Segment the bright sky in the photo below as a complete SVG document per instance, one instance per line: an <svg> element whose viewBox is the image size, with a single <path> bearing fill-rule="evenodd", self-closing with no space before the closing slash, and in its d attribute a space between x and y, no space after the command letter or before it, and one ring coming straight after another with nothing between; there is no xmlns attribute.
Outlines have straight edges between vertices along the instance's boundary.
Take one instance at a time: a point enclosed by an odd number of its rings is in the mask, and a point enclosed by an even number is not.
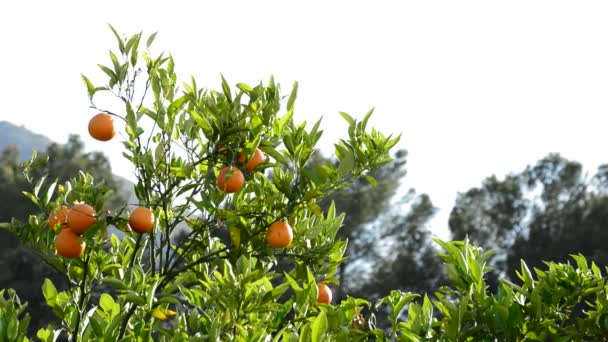
<svg viewBox="0 0 608 342"><path fill-rule="evenodd" d="M120 156L121 142L97 143L86 135L87 122L92 114L80 76L83 72L94 80L103 80L95 65L109 62L107 50L114 47L114 38L105 25L110 22L122 33L159 31L155 47L173 53L180 77L196 76L200 85L219 87L219 73L223 73L230 83L244 82L254 84L273 75L287 93L294 79L299 81L300 89L295 119L312 121L324 114L325 147L347 133L338 110L360 117L371 107L377 108L371 123L382 131L403 134L401 146L409 150L407 186L428 193L441 210L431 226L442 237L447 230L447 218L457 193L479 185L484 177L518 171L553 151L583 163L591 173L599 163L607 162L608 133L608 1L411 1L256 1L145 1L7 1L0 3L0 101L0 120L8 120L65 143L68 133L81 133L89 149L103 149L111 158L115 172L128 177L130 170Z"/></svg>

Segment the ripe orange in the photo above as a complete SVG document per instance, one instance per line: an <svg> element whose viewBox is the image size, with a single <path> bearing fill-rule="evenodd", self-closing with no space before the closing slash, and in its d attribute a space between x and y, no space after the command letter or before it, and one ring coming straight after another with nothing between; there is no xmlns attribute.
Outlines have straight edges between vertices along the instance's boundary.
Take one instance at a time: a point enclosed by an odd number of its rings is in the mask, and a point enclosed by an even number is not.
<svg viewBox="0 0 608 342"><path fill-rule="evenodd" d="M116 134L113 122L112 116L106 113L99 113L92 118L89 123L88 128L90 134L94 139L102 141L108 141L112 139Z"/></svg>
<svg viewBox="0 0 608 342"><path fill-rule="evenodd" d="M231 166L226 166L221 169L218 175L216 181L217 187L221 190L227 193L231 193L238 192L244 185L245 179L243 174L237 167Z"/></svg>
<svg viewBox="0 0 608 342"><path fill-rule="evenodd" d="M69 228L65 228L56 236L55 242L57 253L61 256L68 258L77 258L81 256L86 246L86 242L82 241L78 235L73 231Z"/></svg>
<svg viewBox="0 0 608 342"><path fill-rule="evenodd" d="M84 203L80 203L73 206L71 210L69 211L67 219L67 223L70 228L74 233L78 234L82 234L92 226L96 221L96 216L94 209L90 206Z"/></svg>
<svg viewBox="0 0 608 342"><path fill-rule="evenodd" d="M332 300L332 292L330 288L325 284L320 283L318 284L317 285L318 294L317 301L319 303L326 304L330 304Z"/></svg>
<svg viewBox="0 0 608 342"><path fill-rule="evenodd" d="M246 164L246 169L251 172L256 168L256 166L264 162L265 161L265 157L262 151L258 148L256 148L253 154ZM239 152L237 156L237 161L242 164L245 164L246 160L244 153L240 152Z"/></svg>
<svg viewBox="0 0 608 342"><path fill-rule="evenodd" d="M151 232L154 227L155 219L153 212L149 208L139 207L134 209L129 218L129 225L133 231L140 233L147 233Z"/></svg>
<svg viewBox="0 0 608 342"><path fill-rule="evenodd" d="M268 229L266 234L266 238L267 242L271 247L276 248L284 248L290 245L293 239L293 233L292 229L288 223L283 221L277 221L272 223Z"/></svg>
<svg viewBox="0 0 608 342"><path fill-rule="evenodd" d="M58 225L64 226L63 225L67 224L67 217L69 210L68 206L63 205L53 211L49 214L48 223L50 229L55 230L56 230Z"/></svg>

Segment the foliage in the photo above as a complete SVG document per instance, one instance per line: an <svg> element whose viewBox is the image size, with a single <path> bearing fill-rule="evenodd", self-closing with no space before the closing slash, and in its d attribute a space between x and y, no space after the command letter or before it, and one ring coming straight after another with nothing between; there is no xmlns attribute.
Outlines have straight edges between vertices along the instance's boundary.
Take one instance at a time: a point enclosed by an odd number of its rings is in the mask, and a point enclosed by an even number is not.
<svg viewBox="0 0 608 342"><path fill-rule="evenodd" d="M27 178L22 171L19 150L16 146L9 146L0 154L0 192L4 203L0 207L0 222L7 222L14 218L20 221L26 221L31 213L37 211L37 206L22 193L33 187L40 178L55 179L59 182L64 182L78 175L79 170L85 169L113 190L113 194L108 204L111 207L124 202L127 197L121 181L112 176L111 170L108 160L99 152L84 152L84 147L77 135L72 135L65 145L50 143L44 145L47 149L40 152L39 161L49 161L41 164ZM51 278L61 288L67 286L62 276L46 263L41 260L37 250L24 247L14 235L6 230L0 230L0 263L3 271L0 277L0 288L14 288L22 299L30 303L29 307L32 320L29 328L31 333L48 324L56 321L52 311L46 306L39 286L45 277ZM37 136L31 133L17 131L19 136L24 136L29 139ZM34 138L33 143L38 142Z"/></svg>
<svg viewBox="0 0 608 342"><path fill-rule="evenodd" d="M89 78L83 76L92 107L122 120L127 138L123 155L132 162L137 179L134 189L139 206L151 208L157 220L153 232L143 235L131 232L126 221L132 206L127 204L111 209L107 204L113 194L107 185L85 172L65 181L37 175L44 163L34 157L25 166L24 177L32 187L26 194L40 210L23 222L16 220L7 226L27 245L37 251L66 278L67 289L58 288L50 279L44 280L43 294L48 305L62 322L61 326L38 333L50 338L60 334L74 340L253 340L266 340L268 335L290 339L319 340L339 329L342 335L364 302L353 300L345 308L315 304L317 282L333 282L337 267L343 259L346 242L334 239L344 217L331 206L324 213L317 202L331 192L344 187L389 161L388 152L398 141L366 126L371 112L359 121L342 112L348 124L348 137L335 145L338 165L316 165L313 173L305 169L321 135L318 121L310 129L306 123L295 124L293 117L297 85L284 103L278 84L271 78L267 85L250 86L240 83L233 90L223 78L221 91L199 88L194 78L179 87L172 56L163 54L153 55L149 48L156 35L144 39L142 33L122 38L115 30L119 50L110 52L110 66L99 65L109 79L104 86L95 86ZM60 205L73 205L76 201L90 204L97 213L96 224L82 235L88 246L82 258L66 259L54 254L54 241L57 232L47 229L46 220L49 212ZM245 188L230 196L214 186L217 172L224 164L241 168L246 178ZM271 249L265 243L265 229L276 220L287 220L294 230L294 241L287 249ZM250 172L237 162L238 152L249 154L259 147L270 159ZM122 102L121 108L98 108L97 99L111 93ZM126 233L122 239L107 231L112 225ZM229 231L229 242L215 238L220 231ZM109 289L96 297L95 290L103 286ZM276 265L286 259L288 268L279 269ZM177 241L174 236L183 229L185 237Z"/></svg>
<svg viewBox="0 0 608 342"><path fill-rule="evenodd" d="M493 251L486 252L466 241L444 242L436 239L446 252L440 254L445 263L452 287L443 286L434 295L438 298L432 301L426 296L395 291L377 304L390 307L393 327L390 334L397 340L405 341L608 341L607 291L608 287L600 269L595 263L590 263L581 255L571 255L575 265L547 262L545 270L535 269L533 274L523 260L517 274L522 283L518 285L503 278L496 292L489 292L484 276L490 269L486 264ZM400 312L406 307L407 319L402 320ZM422 303L414 301L422 297Z"/></svg>
<svg viewBox="0 0 608 342"><path fill-rule="evenodd" d="M28 304L22 304L14 289L4 289L0 291L0 340L5 341L16 341L21 342L26 341L30 341L26 336L30 318L29 314L25 310Z"/></svg>

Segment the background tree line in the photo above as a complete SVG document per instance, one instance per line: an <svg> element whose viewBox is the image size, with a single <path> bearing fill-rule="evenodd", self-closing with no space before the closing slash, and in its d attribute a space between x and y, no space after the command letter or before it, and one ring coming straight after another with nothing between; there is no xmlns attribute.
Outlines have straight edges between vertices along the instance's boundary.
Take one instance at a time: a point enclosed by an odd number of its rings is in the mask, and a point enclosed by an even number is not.
<svg viewBox="0 0 608 342"><path fill-rule="evenodd" d="M604 247L608 241L608 166L603 164L592 176L585 174L581 164L556 154L551 154L521 171L502 177L490 176L482 181L480 186L459 194L450 214L449 226L453 239L469 239L485 248L498 250L497 256L493 258L493 277L504 276L517 281L514 271L522 258L532 267L542 268L544 260L566 262L570 254L579 253L603 267L608 265L608 253ZM325 210L333 200L338 210L347 213L343 227L339 232L340 238L348 239L347 260L338 272L340 284L334 291L337 302L349 295L363 297L372 301L388 294L391 289L428 293L448 281L441 262L436 253L429 222L437 210L427 194L418 194L412 187L403 194L398 190L405 186L407 151L401 150L396 153L392 162L386 164L372 175L378 181L375 186L364 180L332 194L323 204ZM32 330L45 325L52 320L52 312L45 306L39 285L44 277L53 277L53 271L8 233L0 230L0 264L5 271L0 276L0 288L15 288L20 296L32 309ZM113 175L107 158L100 152L87 153L78 137L73 135L65 145L49 144L41 153L49 157L49 162L39 172L62 182L76 175L79 169L85 169L97 179L102 179L116 191L116 203L124 203L130 194L125 181ZM31 146L8 145L12 140L0 141L0 184L0 222L6 222L13 218L26 221L28 213L35 211L33 204L20 192L28 187L27 180L21 175L20 166L24 156L19 150L23 148L27 151ZM317 153L314 159L316 163L331 161L331 157ZM15 138L13 133L12 141L19 143L33 139ZM7 123L0 123L0 131Z"/></svg>

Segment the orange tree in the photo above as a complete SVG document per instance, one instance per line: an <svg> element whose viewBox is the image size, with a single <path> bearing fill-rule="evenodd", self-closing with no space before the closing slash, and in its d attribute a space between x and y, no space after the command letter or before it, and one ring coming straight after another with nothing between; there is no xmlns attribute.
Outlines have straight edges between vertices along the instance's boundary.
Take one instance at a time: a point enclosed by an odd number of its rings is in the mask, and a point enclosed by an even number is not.
<svg viewBox="0 0 608 342"><path fill-rule="evenodd" d="M177 79L173 57L162 53L155 55L149 50L156 35L123 37L111 28L118 41L117 51L110 51L109 65L98 65L108 79L97 83L83 75L91 106L96 111L87 128L93 138L103 141L115 139L118 124L124 127L124 155L132 164L137 181L133 189L138 203L128 203L113 213L105 208L113 193L83 170L79 177L62 184L28 176L43 161L33 157L23 170L33 189L25 193L41 210L25 223L13 221L9 228L65 276L68 286L64 291L47 279L41 287L47 302L62 322L62 327L39 330L38 338L49 342L62 335L72 340L143 341L152 339L177 341L240 340L265 341L269 335L282 339L318 340L330 330L347 337L350 324L366 302L352 299L332 308L330 286L347 244L334 238L343 218L333 207L323 213L317 202L329 193L346 186L361 176L375 182L367 173L390 160L387 153L399 140L366 128L371 111L359 122L345 113L341 114L348 123L348 137L334 144L339 164L307 167L322 133L319 120L310 127L306 122L297 124L293 118L297 84L285 98L274 80L253 86L239 82L234 90L222 76L221 90L199 88L194 77L182 84ZM114 96L119 102L99 100L105 93ZM109 227L115 227L123 233L110 234Z"/></svg>

